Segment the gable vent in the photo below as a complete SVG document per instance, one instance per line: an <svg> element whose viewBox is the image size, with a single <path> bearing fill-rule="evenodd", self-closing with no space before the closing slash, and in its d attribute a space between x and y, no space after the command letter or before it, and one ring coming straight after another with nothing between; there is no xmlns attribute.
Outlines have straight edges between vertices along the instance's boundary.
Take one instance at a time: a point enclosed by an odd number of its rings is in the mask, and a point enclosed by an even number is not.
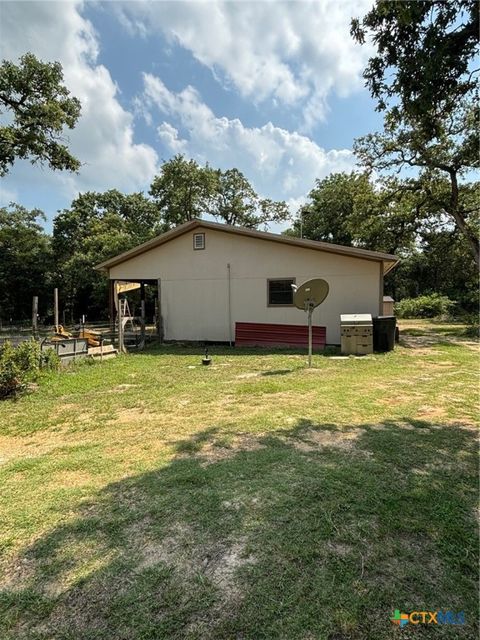
<svg viewBox="0 0 480 640"><path fill-rule="evenodd" d="M205 249L205 233L196 233L194 234L193 235L193 246L194 250L198 250Z"/></svg>

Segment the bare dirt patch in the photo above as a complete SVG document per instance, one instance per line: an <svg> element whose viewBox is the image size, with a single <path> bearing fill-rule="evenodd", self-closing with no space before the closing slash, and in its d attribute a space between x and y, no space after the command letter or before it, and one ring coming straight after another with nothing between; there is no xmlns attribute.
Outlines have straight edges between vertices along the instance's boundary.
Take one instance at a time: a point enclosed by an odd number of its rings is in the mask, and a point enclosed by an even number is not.
<svg viewBox="0 0 480 640"><path fill-rule="evenodd" d="M153 539L148 537L148 527L136 527L131 539L135 541L135 547L140 556L140 560L137 566L137 571L142 571L163 562L174 570L182 580L189 582L200 573L204 575L220 590L222 603L238 599L241 595L235 580L236 571L241 567L256 562L253 557L245 553L245 541L241 539L220 541L216 544L199 544L199 539L191 528L184 523L176 523L167 535L161 539Z"/></svg>
<svg viewBox="0 0 480 640"><path fill-rule="evenodd" d="M93 479L90 473L83 471L73 471L63 470L63 471L53 474L49 480L49 484L57 488L62 487L70 488L73 487L80 487L91 484Z"/></svg>
<svg viewBox="0 0 480 640"><path fill-rule="evenodd" d="M425 405L419 408L417 416L423 419L426 418L432 419L430 418L442 418L445 414L445 410L440 407L434 407Z"/></svg>
<svg viewBox="0 0 480 640"><path fill-rule="evenodd" d="M155 421L159 419L159 413L151 412L140 406L141 407L123 408L117 410L113 419L108 421L107 425L125 425L136 424Z"/></svg>
<svg viewBox="0 0 480 640"><path fill-rule="evenodd" d="M429 355L440 352L435 351L431 348L441 343L459 344L477 352L480 351L480 342L466 339L460 337L444 335L437 333L433 330L428 330L424 335L409 335L401 332L401 337L400 344L405 347L415 351L411 355Z"/></svg>
<svg viewBox="0 0 480 640"><path fill-rule="evenodd" d="M106 392L109 393L122 393L127 391L132 388L138 387L140 385L136 384L130 383L125 383L116 386Z"/></svg>
<svg viewBox="0 0 480 640"><path fill-rule="evenodd" d="M284 439L291 444L297 449L304 452L309 452L321 450L323 448L336 448L348 450L353 448L358 437L365 433L365 429L360 428L348 430L308 430L298 437Z"/></svg>
<svg viewBox="0 0 480 640"><path fill-rule="evenodd" d="M226 460L236 455L240 452L253 451L264 448L264 445L260 442L258 438L247 435L239 435L233 439L229 447L220 446L214 442L212 443L207 443L201 451L202 462L202 466L208 465L222 460Z"/></svg>

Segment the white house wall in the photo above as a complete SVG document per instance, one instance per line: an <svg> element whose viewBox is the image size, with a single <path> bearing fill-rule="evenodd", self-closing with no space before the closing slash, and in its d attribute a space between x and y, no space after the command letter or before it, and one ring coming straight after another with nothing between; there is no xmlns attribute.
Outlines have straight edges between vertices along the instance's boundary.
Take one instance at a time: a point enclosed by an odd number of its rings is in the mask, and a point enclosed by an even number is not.
<svg viewBox="0 0 480 640"><path fill-rule="evenodd" d="M339 317L341 313L364 313L379 314L382 295L382 262L356 258L207 229L196 229L111 268L108 275L112 279L161 279L161 302L165 340L198 340L227 341L234 336L235 321L302 324L306 321L305 313L292 307L268 307L267 302L267 280L273 278L295 278L298 285L314 276L324 278L330 284L330 292L325 302L314 311L314 324L327 326L327 343L336 344L340 342ZM193 233L205 232L205 250L193 250ZM231 331L228 320L228 263L231 275Z"/></svg>

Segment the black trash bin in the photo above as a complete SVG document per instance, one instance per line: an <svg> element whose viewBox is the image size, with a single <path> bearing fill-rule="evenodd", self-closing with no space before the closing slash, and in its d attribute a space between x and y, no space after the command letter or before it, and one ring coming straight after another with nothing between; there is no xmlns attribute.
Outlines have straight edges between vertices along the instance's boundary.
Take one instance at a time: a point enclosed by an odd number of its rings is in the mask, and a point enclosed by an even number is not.
<svg viewBox="0 0 480 640"><path fill-rule="evenodd" d="M373 318L373 350L379 352L386 352L394 349L396 328L396 316L379 316Z"/></svg>

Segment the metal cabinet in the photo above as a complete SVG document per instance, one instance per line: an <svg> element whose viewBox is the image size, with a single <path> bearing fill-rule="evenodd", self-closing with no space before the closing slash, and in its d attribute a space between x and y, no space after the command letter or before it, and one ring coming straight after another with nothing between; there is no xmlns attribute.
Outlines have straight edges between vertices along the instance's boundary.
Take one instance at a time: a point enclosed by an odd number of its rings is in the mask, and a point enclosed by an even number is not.
<svg viewBox="0 0 480 640"><path fill-rule="evenodd" d="M341 324L341 350L344 355L365 355L373 353L373 324L371 314L343 314L340 316Z"/></svg>

